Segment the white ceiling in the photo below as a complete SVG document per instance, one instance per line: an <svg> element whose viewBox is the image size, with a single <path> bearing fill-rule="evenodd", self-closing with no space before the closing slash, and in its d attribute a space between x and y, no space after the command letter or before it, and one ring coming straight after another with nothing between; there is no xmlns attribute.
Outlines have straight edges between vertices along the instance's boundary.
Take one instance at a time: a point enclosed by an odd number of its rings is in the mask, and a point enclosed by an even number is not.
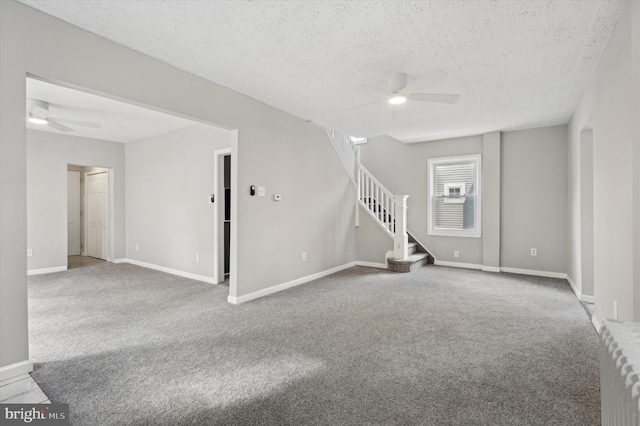
<svg viewBox="0 0 640 426"><path fill-rule="evenodd" d="M27 77L27 99L41 100L49 103L49 117L101 123L101 128L84 127L66 123L61 123L75 130L64 134L121 142L128 142L165 133L170 131L192 126L199 123L170 115L80 91L52 84ZM56 133L63 133L46 125L33 124L26 120L28 128Z"/></svg>
<svg viewBox="0 0 640 426"><path fill-rule="evenodd" d="M200 1L19 0L28 5L175 66L323 126L365 136L388 134L407 143L482 133L567 123L624 5L624 0L440 1ZM383 97L361 85L384 88L387 75L403 72L412 80L435 68L449 73L449 79L427 92L461 94L455 106L409 102L392 114L385 103L350 109Z"/></svg>

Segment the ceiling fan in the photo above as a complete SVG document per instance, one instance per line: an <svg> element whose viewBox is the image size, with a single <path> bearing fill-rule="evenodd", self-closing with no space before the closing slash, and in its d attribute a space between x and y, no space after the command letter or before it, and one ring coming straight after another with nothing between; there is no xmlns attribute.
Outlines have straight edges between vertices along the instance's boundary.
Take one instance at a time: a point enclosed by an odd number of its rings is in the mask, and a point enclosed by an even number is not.
<svg viewBox="0 0 640 426"><path fill-rule="evenodd" d="M460 96L455 94L417 93L428 87L434 86L445 80L449 76L444 71L438 70L433 70L414 81L408 82L407 75L403 73L394 74L388 77L386 90L367 86L362 86L386 96L386 102L392 105L399 105L409 101L429 102L436 103L451 104L456 103ZM385 101L376 101L353 108L357 108Z"/></svg>
<svg viewBox="0 0 640 426"><path fill-rule="evenodd" d="M62 132L69 132L75 130L61 123L65 123L74 126L94 128L101 128L101 123L81 121L63 118L52 117L50 116L49 103L41 100L31 99L27 99L27 117L28 121L34 124L46 125Z"/></svg>

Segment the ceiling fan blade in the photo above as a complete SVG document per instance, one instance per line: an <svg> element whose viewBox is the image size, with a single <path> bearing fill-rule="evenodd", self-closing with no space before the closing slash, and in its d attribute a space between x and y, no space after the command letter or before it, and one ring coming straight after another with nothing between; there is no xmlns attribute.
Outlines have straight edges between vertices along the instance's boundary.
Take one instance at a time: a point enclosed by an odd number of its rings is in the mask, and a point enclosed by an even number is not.
<svg viewBox="0 0 640 426"><path fill-rule="evenodd" d="M384 100L377 100L375 101L359 105L346 109L345 112L350 111L368 106L384 102Z"/></svg>
<svg viewBox="0 0 640 426"><path fill-rule="evenodd" d="M45 118L49 116L50 112L48 108L45 108L38 104L34 104L31 113L35 116Z"/></svg>
<svg viewBox="0 0 640 426"><path fill-rule="evenodd" d="M391 95L391 93L386 90L375 87L364 85L359 85L362 87L367 89L384 95L387 96Z"/></svg>
<svg viewBox="0 0 640 426"><path fill-rule="evenodd" d="M72 125L84 127L97 128L101 128L101 124L96 122L91 122L75 120L62 118L56 118L50 117L49 120L54 120L55 122L66 123Z"/></svg>
<svg viewBox="0 0 640 426"><path fill-rule="evenodd" d="M436 103L453 104L457 102L460 96L455 94L425 94L420 93L416 94L412 94L408 96L408 100L414 101L431 102Z"/></svg>
<svg viewBox="0 0 640 426"><path fill-rule="evenodd" d="M48 119L47 125L53 128L62 132L69 132L74 130L71 128L58 123L54 120Z"/></svg>
<svg viewBox="0 0 640 426"><path fill-rule="evenodd" d="M432 70L420 78L409 83L400 91L401 94L408 95L418 92L428 87L434 86L440 83L448 78L448 74L443 71L439 70Z"/></svg>

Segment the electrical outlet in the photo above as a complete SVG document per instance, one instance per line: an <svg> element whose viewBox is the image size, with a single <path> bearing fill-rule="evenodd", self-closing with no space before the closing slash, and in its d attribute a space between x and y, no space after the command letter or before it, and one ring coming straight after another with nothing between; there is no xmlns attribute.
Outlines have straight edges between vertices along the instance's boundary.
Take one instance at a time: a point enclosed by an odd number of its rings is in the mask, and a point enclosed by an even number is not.
<svg viewBox="0 0 640 426"><path fill-rule="evenodd" d="M199 254L197 254L196 253L195 258L196 263L199 263L200 259Z"/></svg>
<svg viewBox="0 0 640 426"><path fill-rule="evenodd" d="M307 254L308 253L304 252L302 254L302 261L307 261Z"/></svg>
<svg viewBox="0 0 640 426"><path fill-rule="evenodd" d="M27 257L29 257L33 256L33 250L31 249L27 249Z"/></svg>
<svg viewBox="0 0 640 426"><path fill-rule="evenodd" d="M138 251L139 251L139 246L137 243L135 246L135 250Z"/></svg>
<svg viewBox="0 0 640 426"><path fill-rule="evenodd" d="M531 248L531 256L537 256L537 249L535 248Z"/></svg>
<svg viewBox="0 0 640 426"><path fill-rule="evenodd" d="M614 320L618 320L618 302L614 300L613 303L613 318Z"/></svg>
<svg viewBox="0 0 640 426"><path fill-rule="evenodd" d="M458 250L454 250L454 258L459 258L459 252Z"/></svg>

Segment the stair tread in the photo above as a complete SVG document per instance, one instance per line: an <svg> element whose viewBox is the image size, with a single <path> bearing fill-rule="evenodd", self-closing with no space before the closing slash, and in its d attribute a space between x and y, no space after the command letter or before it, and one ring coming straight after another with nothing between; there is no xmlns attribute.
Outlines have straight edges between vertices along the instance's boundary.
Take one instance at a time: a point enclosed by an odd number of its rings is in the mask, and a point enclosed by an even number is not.
<svg viewBox="0 0 640 426"><path fill-rule="evenodd" d="M416 253L408 256L407 259L396 259L390 258L386 259L390 262L395 263L415 263L423 260L430 255L427 254L429 253Z"/></svg>

